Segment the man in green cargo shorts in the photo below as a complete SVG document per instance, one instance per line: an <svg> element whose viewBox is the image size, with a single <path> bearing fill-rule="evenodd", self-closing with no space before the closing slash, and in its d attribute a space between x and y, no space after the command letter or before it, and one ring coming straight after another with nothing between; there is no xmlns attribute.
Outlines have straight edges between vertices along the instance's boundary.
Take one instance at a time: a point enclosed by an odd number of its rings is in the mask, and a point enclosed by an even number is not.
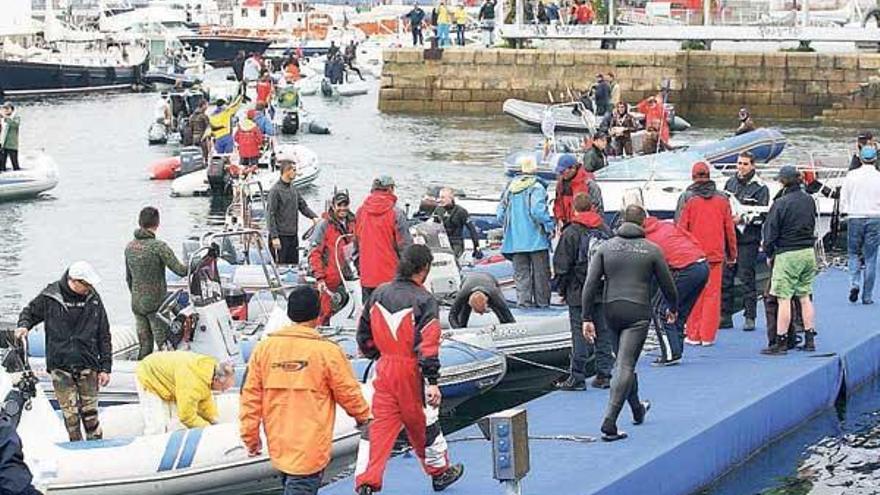
<svg viewBox="0 0 880 495"><path fill-rule="evenodd" d="M773 259L770 293L778 299L777 334L774 342L760 352L767 355L781 355L787 352L787 333L791 318L791 300L796 297L801 304L805 336L802 350L815 351L814 307L811 300L812 286L817 270L814 247L816 241L815 228L817 213L815 201L803 188L800 174L794 166L785 166L780 169L779 178L783 188L774 200L764 226L764 250L769 259Z"/></svg>
<svg viewBox="0 0 880 495"><path fill-rule="evenodd" d="M161 350L166 343L166 327L158 317L157 312L166 295L167 289L165 271L166 267L179 276L185 276L187 272L186 266L178 260L171 248L164 242L156 238L160 217L157 209L149 206L142 209L139 215L139 227L134 233L134 238L125 248L126 280L131 293L131 307L135 317L139 344L138 360L143 359L153 351L154 345Z"/></svg>

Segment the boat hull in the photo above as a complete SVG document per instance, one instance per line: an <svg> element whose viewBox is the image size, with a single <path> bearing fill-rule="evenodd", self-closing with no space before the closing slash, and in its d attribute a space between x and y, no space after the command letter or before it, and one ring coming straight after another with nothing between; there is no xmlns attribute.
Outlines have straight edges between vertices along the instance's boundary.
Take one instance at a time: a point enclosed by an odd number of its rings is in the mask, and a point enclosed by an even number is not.
<svg viewBox="0 0 880 495"><path fill-rule="evenodd" d="M132 66L98 67L71 65L63 65L34 62L0 60L0 87L6 95L21 96L44 94L126 89L140 82L141 76L146 70L147 64Z"/></svg>
<svg viewBox="0 0 880 495"><path fill-rule="evenodd" d="M202 48L206 63L216 66L229 66L238 52L243 51L247 54L254 52L259 54L263 54L272 42L268 39L222 36L198 35L186 36L179 38L182 43L188 46Z"/></svg>

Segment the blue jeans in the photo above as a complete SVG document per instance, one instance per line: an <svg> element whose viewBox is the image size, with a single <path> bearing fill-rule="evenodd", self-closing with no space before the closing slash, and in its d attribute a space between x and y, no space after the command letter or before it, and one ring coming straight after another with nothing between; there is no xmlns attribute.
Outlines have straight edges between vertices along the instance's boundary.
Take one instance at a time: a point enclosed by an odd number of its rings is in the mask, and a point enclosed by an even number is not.
<svg viewBox="0 0 880 495"><path fill-rule="evenodd" d="M465 46L465 24L456 24L456 41L459 46Z"/></svg>
<svg viewBox="0 0 880 495"><path fill-rule="evenodd" d="M656 324L661 350L661 355L664 359L669 360L680 358L683 352L684 336L684 327L697 299L708 281L709 273L709 267L707 262L703 261L689 265L682 269L672 272L678 295L677 319L674 323L670 324L665 321L665 313L670 307L663 297L658 293L658 301L655 312Z"/></svg>
<svg viewBox="0 0 880 495"><path fill-rule="evenodd" d="M880 218L851 218L847 221L848 237L848 268L850 275L850 283L852 288L862 288L862 301L867 302L872 301L876 272L876 265L878 249L880 242ZM864 274L861 273L861 263L860 254L864 260ZM863 277L863 285L860 283Z"/></svg>
<svg viewBox="0 0 880 495"><path fill-rule="evenodd" d="M593 312L597 335L594 343L588 343L583 335L582 328L582 306L569 306L570 327L572 338L572 347L570 357L570 374L572 378L578 381L586 380L586 370L591 357L595 360L596 375L607 378L611 377L614 362L611 339L605 321L602 305L597 305Z"/></svg>
<svg viewBox="0 0 880 495"><path fill-rule="evenodd" d="M235 144L231 133L220 138L215 141L215 153L226 154L234 152L234 146Z"/></svg>
<svg viewBox="0 0 880 495"><path fill-rule="evenodd" d="M438 43L440 47L448 46L451 44L450 37L450 24L437 24L437 31Z"/></svg>
<svg viewBox="0 0 880 495"><path fill-rule="evenodd" d="M317 495L321 483L323 471L310 475L294 475L282 474L283 495Z"/></svg>

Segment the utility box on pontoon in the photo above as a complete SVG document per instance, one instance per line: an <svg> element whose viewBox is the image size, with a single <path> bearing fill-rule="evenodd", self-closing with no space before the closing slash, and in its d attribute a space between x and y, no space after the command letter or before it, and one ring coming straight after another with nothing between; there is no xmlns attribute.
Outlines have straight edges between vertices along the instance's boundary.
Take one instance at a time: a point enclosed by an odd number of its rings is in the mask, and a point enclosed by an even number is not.
<svg viewBox="0 0 880 495"><path fill-rule="evenodd" d="M530 471L528 422L526 409L510 409L484 417L478 424L485 437L492 442L492 451L493 476L496 480L508 482L517 482L525 477Z"/></svg>

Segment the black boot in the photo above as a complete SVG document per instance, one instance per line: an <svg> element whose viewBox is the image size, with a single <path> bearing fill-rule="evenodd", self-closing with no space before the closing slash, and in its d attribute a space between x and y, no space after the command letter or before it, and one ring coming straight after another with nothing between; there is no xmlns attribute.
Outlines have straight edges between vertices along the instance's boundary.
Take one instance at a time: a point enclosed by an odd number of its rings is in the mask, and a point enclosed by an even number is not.
<svg viewBox="0 0 880 495"><path fill-rule="evenodd" d="M786 335L781 336L777 335L773 343L765 349L761 350L761 354L768 355L783 355L787 353L787 341L788 339Z"/></svg>
<svg viewBox="0 0 880 495"><path fill-rule="evenodd" d="M433 490L438 492L444 490L462 477L464 473L464 466L461 464L456 464L449 467L443 474L433 477L432 480Z"/></svg>
<svg viewBox="0 0 880 495"><path fill-rule="evenodd" d="M800 350L808 352L813 352L816 350L815 345L815 337L816 333L815 330L805 330L804 335L804 343Z"/></svg>

